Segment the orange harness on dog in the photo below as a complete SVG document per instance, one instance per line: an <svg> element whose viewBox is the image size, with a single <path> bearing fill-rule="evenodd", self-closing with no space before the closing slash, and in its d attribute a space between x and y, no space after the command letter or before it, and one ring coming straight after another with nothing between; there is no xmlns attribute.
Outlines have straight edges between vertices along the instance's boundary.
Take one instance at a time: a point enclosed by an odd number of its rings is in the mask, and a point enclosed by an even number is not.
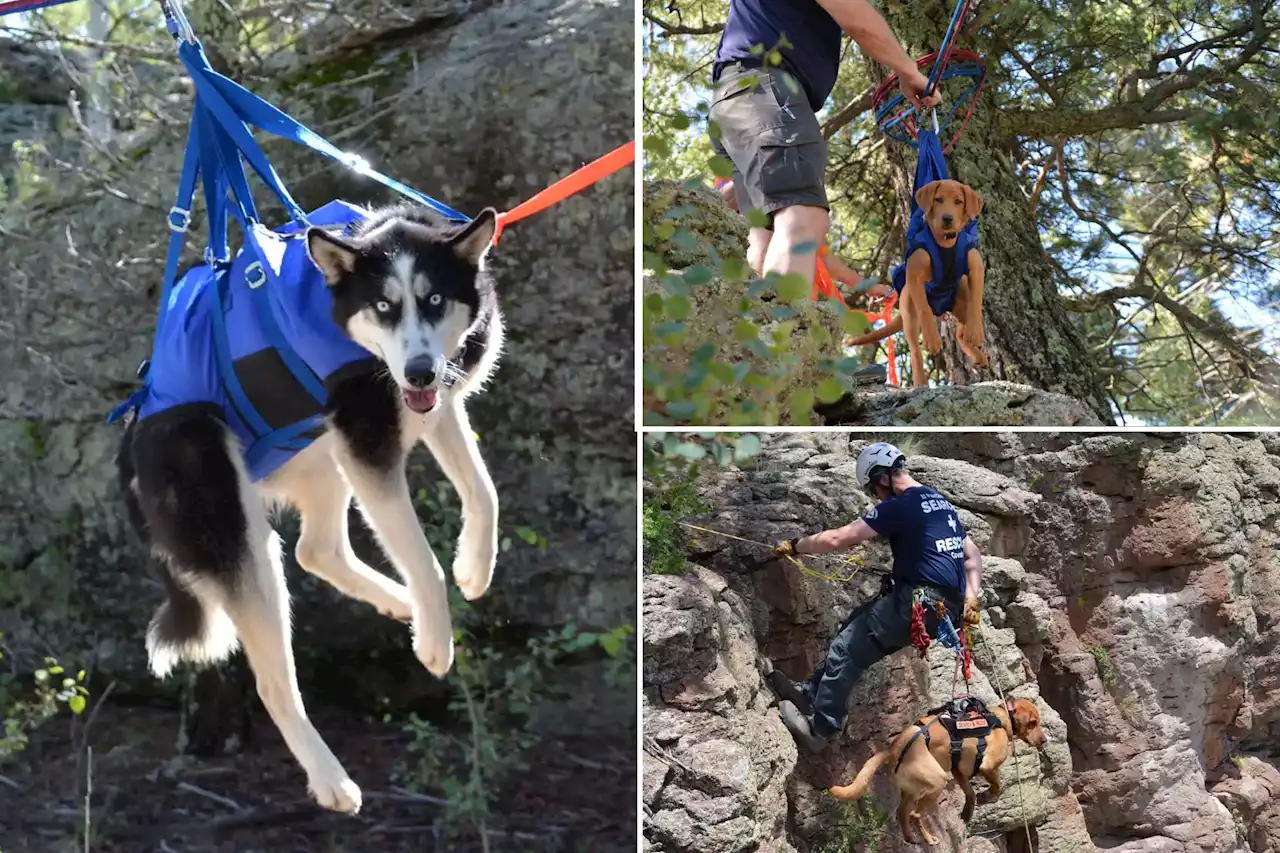
<svg viewBox="0 0 1280 853"><path fill-rule="evenodd" d="M916 723L917 729L900 752L894 773L900 767L908 751L918 738L923 738L927 749L930 745L931 739L929 729L933 722L940 722L948 731L950 738L951 770L959 771L963 745L966 740L977 740L977 749L973 769L968 776L974 776L980 767L986 750L987 740L993 729L1004 728L1003 723L990 711L982 700L972 696L962 696L954 699L944 705L930 711L928 718ZM1006 709L1012 714L1012 708L1010 703Z"/></svg>

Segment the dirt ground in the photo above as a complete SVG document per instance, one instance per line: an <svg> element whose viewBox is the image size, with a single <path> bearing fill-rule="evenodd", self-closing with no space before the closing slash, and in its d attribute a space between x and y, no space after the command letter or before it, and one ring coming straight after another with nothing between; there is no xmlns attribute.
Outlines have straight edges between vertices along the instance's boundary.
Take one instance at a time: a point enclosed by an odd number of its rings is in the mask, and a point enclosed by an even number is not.
<svg viewBox="0 0 1280 853"><path fill-rule="evenodd" d="M174 755L179 715L171 710L106 704L88 730L92 750L91 853L384 853L486 850L477 832L449 839L443 829L446 802L428 792L415 794L393 786L392 776L410 738L396 726L323 711L313 715L316 725L364 793L364 806L357 816L330 814L313 805L306 794L304 776L268 718L253 719L253 746L237 755L203 761ZM539 744L529 762L532 771L508 783L487 825L487 850L562 853L635 851L635 746L626 733L614 741ZM77 761L75 724L61 718L38 731L22 758L0 769L0 847L1 853L78 853L85 850L82 831L84 760Z"/></svg>

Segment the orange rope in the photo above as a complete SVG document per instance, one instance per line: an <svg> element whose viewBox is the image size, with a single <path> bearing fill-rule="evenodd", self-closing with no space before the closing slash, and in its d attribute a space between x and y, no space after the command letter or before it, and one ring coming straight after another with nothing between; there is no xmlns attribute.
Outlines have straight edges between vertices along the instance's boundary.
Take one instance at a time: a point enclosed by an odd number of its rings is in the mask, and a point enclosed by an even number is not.
<svg viewBox="0 0 1280 853"><path fill-rule="evenodd" d="M849 308L840 291L836 286L819 253L817 262L812 301L818 301L820 295L838 302L848 310L861 314L873 324L877 321L882 321L887 324L891 320L893 308L896 304L897 294L892 294L886 298L882 311L877 314L859 309ZM894 336L890 336L886 341L886 348L888 359L888 377L891 384L898 385Z"/></svg>
<svg viewBox="0 0 1280 853"><path fill-rule="evenodd" d="M634 140L580 168L508 211L498 214L493 242L496 246L505 226L543 210L633 163L635 159L635 144Z"/></svg>

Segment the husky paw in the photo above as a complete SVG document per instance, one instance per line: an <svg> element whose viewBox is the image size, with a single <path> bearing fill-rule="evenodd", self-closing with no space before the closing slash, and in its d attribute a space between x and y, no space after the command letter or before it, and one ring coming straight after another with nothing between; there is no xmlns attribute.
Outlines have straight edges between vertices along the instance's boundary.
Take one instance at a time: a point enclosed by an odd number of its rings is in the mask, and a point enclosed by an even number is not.
<svg viewBox="0 0 1280 853"><path fill-rule="evenodd" d="M452 569L455 582L467 600L474 600L484 595L490 585L495 567L497 547L496 531L493 527L464 527Z"/></svg>
<svg viewBox="0 0 1280 853"><path fill-rule="evenodd" d="M331 774L314 776L309 779L309 790L316 801L321 807L337 812L353 814L358 812L362 804L362 796L360 788L347 776L340 766Z"/></svg>
<svg viewBox="0 0 1280 853"><path fill-rule="evenodd" d="M444 676L452 666L454 651L451 623L446 610L443 619L436 617L424 620L420 614L414 614L414 636L413 649L416 656L428 671L439 677Z"/></svg>

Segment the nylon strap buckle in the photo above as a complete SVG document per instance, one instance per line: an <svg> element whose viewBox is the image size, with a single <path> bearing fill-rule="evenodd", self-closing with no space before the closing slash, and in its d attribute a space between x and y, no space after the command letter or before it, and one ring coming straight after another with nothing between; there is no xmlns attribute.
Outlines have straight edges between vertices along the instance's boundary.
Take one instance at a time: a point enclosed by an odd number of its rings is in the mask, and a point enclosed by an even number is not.
<svg viewBox="0 0 1280 853"><path fill-rule="evenodd" d="M260 262L254 261L245 268L245 279L250 289L257 289L266 283L267 278Z"/></svg>
<svg viewBox="0 0 1280 853"><path fill-rule="evenodd" d="M170 209L167 217L169 229L173 232L178 233L185 233L188 229L191 219L190 210L175 206Z"/></svg>

